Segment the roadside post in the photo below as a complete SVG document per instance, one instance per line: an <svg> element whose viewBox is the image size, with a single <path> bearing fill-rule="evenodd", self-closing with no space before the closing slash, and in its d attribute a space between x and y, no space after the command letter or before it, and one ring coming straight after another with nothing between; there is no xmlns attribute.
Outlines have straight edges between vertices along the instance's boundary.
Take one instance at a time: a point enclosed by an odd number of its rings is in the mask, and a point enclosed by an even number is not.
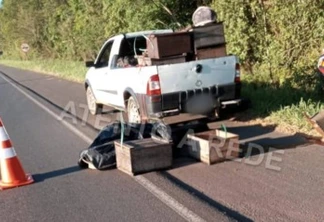
<svg viewBox="0 0 324 222"><path fill-rule="evenodd" d="M30 49L29 45L27 43L23 43L21 46L21 50L23 53L23 58L24 60L28 60L28 53Z"/></svg>

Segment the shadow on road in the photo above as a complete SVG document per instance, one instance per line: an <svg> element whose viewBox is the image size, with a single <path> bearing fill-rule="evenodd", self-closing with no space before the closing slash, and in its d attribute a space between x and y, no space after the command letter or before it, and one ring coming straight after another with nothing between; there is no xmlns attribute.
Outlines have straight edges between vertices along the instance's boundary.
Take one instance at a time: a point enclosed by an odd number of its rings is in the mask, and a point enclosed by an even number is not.
<svg viewBox="0 0 324 222"><path fill-rule="evenodd" d="M205 202L218 211L219 211L231 218L238 221L247 222L254 221L249 218L243 215L236 211L231 209L216 201L189 185L178 179L167 172L159 172L160 175L168 180L172 183L181 188L187 192L191 195L192 195L204 202Z"/></svg>
<svg viewBox="0 0 324 222"><path fill-rule="evenodd" d="M255 124L257 125L249 125L235 126L227 127L227 130L232 133L237 134L239 135L239 139L242 140L254 140L255 138L259 138L264 137L264 135L273 133L275 129L276 125L269 125L271 126L264 127L260 124Z"/></svg>
<svg viewBox="0 0 324 222"><path fill-rule="evenodd" d="M228 128L228 131L232 133L238 134L240 138L241 157L247 157L255 155L259 155L265 153L271 152L275 149L280 149L282 150L295 148L302 145L309 144L308 140L298 134L292 135L287 135L276 133L274 131L275 125L265 128L259 124L256 125L242 126Z"/></svg>
<svg viewBox="0 0 324 222"><path fill-rule="evenodd" d="M227 132L233 133L239 135L240 151L239 158L247 158L252 156L259 155L274 151L279 149L281 150L292 149L300 146L307 145L311 144L311 142L298 134L294 135L286 135L275 132L274 133L275 125L265 128L258 124L256 125L245 125L226 127ZM176 160L175 168L178 168L197 163L195 160L190 161L189 149L191 144L186 140L187 135L189 131L196 133L207 131L210 131L211 134L214 129L222 129L219 126L209 127L207 122L200 122L199 124L189 125L185 127L176 127L172 128L172 137L174 142L173 149L173 155ZM183 161L183 158L189 158L185 161ZM225 161L231 161L230 159Z"/></svg>
<svg viewBox="0 0 324 222"><path fill-rule="evenodd" d="M36 183L37 182L42 182L49 179L65 175L77 172L83 170L78 166L72 166L70 167L61 169L53 171L52 171L45 173L32 175Z"/></svg>

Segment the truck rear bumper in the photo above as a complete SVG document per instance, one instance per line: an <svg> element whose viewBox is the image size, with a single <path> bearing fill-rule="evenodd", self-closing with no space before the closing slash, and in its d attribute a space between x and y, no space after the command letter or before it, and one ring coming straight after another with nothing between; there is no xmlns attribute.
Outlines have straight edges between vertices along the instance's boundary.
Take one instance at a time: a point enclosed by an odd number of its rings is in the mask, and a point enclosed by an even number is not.
<svg viewBox="0 0 324 222"><path fill-rule="evenodd" d="M234 109L239 108L244 106L245 107L249 101L245 99L241 98L239 99L237 99L225 101L220 102L221 106L220 105L220 109ZM164 111L160 112L152 113L149 114L149 118L156 119L156 118L160 118L177 115L183 112L179 109L175 109L173 110Z"/></svg>
<svg viewBox="0 0 324 222"><path fill-rule="evenodd" d="M167 94L163 94L160 96L144 96L143 100L141 100L145 103L141 105L142 111L145 117L143 118L153 119L176 115L183 113L202 114L206 114L209 112L218 108L224 108L228 106L238 106L243 100L239 98L240 94L241 85L239 84L233 84L221 86L214 86L207 88L177 92ZM192 100L195 98L200 98L197 100ZM199 107L194 109L191 107Z"/></svg>
<svg viewBox="0 0 324 222"><path fill-rule="evenodd" d="M239 106L244 100L241 98L237 99L225 101L222 101L221 104L221 108L225 108L231 106Z"/></svg>

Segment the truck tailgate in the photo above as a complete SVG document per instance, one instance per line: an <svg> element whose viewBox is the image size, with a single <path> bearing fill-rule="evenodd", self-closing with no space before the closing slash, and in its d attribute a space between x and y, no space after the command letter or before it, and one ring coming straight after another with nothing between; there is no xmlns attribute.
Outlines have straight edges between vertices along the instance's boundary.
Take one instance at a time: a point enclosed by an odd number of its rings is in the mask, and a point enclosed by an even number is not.
<svg viewBox="0 0 324 222"><path fill-rule="evenodd" d="M190 90L208 88L214 86L226 85L230 84L234 84L235 77L236 71L236 65L238 62L237 56L228 56L225 57L195 61L178 64L166 65L158 66L158 71L160 82L161 90L162 94L165 94Z"/></svg>

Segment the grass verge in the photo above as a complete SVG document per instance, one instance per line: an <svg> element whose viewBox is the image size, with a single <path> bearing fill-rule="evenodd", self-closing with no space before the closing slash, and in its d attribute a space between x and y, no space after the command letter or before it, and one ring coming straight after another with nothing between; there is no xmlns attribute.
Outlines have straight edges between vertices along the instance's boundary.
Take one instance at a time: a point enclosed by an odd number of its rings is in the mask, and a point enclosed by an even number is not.
<svg viewBox="0 0 324 222"><path fill-rule="evenodd" d="M77 82L81 82L85 80L84 79L87 69L84 64L85 63L80 62L76 62L63 60L30 60L26 61L18 60L0 60L0 64L18 68L44 73Z"/></svg>
<svg viewBox="0 0 324 222"><path fill-rule="evenodd" d="M275 86L264 80L260 81L256 80L252 77L248 76L243 77L242 93L244 97L250 98L252 103L252 108L245 112L241 119L243 119L253 124L261 124L265 126L270 125L275 125L278 131L286 133L300 133L312 136L320 136L307 121L304 115L305 114L312 116L324 108L324 92L321 87L321 83L316 75L295 74L295 75L287 79L281 84Z"/></svg>
<svg viewBox="0 0 324 222"><path fill-rule="evenodd" d="M319 83L317 77L297 74L284 82L279 86L274 86L265 80L256 79L250 76L242 76L242 80L243 84L242 93L244 97L249 98L252 102L252 108L245 112L238 115L238 120L243 120L253 124L258 123L264 126L271 125L276 125L277 130L286 133L301 133L313 136L318 136L304 117L304 113L312 115L324 108L324 91L319 89ZM33 60L29 61L7 60L0 60L0 64L35 71L52 75L78 82L82 82L87 70L83 62L74 62L63 60Z"/></svg>

